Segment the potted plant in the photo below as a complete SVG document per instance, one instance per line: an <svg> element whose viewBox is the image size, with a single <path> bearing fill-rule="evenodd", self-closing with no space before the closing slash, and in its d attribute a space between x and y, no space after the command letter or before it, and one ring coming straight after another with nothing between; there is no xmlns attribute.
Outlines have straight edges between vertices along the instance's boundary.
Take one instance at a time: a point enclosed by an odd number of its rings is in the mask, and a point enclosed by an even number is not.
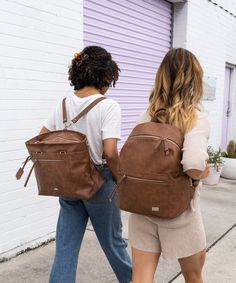
<svg viewBox="0 0 236 283"><path fill-rule="evenodd" d="M214 185L218 184L222 169L224 163L222 158L220 148L219 150L215 150L210 146L208 146L207 151L209 157L208 161L207 161L210 166L210 172L208 177L203 179L203 184L208 185Z"/></svg>
<svg viewBox="0 0 236 283"><path fill-rule="evenodd" d="M226 152L222 152L222 155L224 163L224 167L222 171L221 175L223 178L232 179L236 180L236 141L234 140L230 140L232 141L229 141Z"/></svg>

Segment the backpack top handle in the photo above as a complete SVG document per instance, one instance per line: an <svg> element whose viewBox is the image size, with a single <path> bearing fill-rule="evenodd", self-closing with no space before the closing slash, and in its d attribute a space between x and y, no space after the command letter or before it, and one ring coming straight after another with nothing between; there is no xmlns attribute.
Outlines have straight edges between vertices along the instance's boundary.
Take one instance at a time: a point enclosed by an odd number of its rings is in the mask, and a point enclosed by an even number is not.
<svg viewBox="0 0 236 283"><path fill-rule="evenodd" d="M164 117L165 121L164 123L169 124L170 118L170 111L166 108L159 108L155 113L154 117L152 117L151 121L154 122L159 123L163 123L163 119Z"/></svg>

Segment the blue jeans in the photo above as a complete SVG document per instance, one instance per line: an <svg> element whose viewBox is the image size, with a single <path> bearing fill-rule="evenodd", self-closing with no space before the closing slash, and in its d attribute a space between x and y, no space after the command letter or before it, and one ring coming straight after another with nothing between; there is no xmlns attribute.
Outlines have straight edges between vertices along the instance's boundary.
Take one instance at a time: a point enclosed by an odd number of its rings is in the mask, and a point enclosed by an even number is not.
<svg viewBox="0 0 236 283"><path fill-rule="evenodd" d="M116 204L115 197L110 203L109 196L113 190L115 184L111 172L106 165L102 170L103 171L104 183L100 190L90 199L86 201L82 200L63 198L59 198L60 206L60 210L56 234L56 254L50 276L49 283L76 283L76 273L78 258L82 240L85 232L89 217L97 237L102 248L117 278L120 283L126 283L131 282L132 270L130 258L126 250L127 243L122 237L122 227L120 211Z"/></svg>

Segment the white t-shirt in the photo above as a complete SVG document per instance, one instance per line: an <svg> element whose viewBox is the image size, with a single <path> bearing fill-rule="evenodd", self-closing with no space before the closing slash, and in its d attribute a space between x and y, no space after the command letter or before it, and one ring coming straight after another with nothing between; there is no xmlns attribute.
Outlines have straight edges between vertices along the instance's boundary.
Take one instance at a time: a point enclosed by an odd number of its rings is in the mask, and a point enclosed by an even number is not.
<svg viewBox="0 0 236 283"><path fill-rule="evenodd" d="M110 98L105 98L107 99L102 100L75 124L71 123L73 124L67 130L72 130L80 132L86 135L87 137L91 157L95 164L99 165L103 163L102 157L103 153L103 140L110 138L120 139L121 123L121 112L119 104ZM84 109L91 103L98 98L103 97L101 94L97 94L82 98L78 97L74 93L66 98L67 121L67 125L69 125L71 120L75 117ZM51 116L45 124L46 128L51 131L57 130L61 130L65 128L65 124L63 124L62 105L62 100L57 105L55 110Z"/></svg>

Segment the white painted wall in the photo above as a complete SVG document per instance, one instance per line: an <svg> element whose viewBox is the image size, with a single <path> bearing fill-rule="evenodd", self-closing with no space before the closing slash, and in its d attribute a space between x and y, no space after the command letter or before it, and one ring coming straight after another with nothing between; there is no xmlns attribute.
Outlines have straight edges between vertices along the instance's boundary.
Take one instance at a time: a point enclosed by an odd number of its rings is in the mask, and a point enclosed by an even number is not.
<svg viewBox="0 0 236 283"><path fill-rule="evenodd" d="M223 110L224 83L225 73L225 66L226 62L236 65L236 11L235 0L222 1L196 0L190 0L185 3L181 3L175 4L174 13L173 47L186 47L195 54L199 60L204 70L205 76L215 77L217 78L216 89L216 100L212 101L205 101L204 104L210 113L212 129L211 132L210 144L217 148L221 142L221 130ZM235 129L236 119L235 112L231 122L231 137L236 138L236 131L232 132L233 126ZM236 106L235 98L232 106L232 110ZM212 3L212 2L219 3L224 9L219 6ZM235 88L234 89L234 98L236 97ZM186 29L182 28L186 25Z"/></svg>
<svg viewBox="0 0 236 283"><path fill-rule="evenodd" d="M221 7L227 11L228 11L233 14L236 15L236 1L234 0L210 0L211 2L216 4Z"/></svg>
<svg viewBox="0 0 236 283"><path fill-rule="evenodd" d="M20 181L15 181L15 174L23 159L28 155L23 142L37 134L58 99L65 96L71 90L67 77L67 69L74 52L81 49L83 45L83 0L51 0L45 1L23 0L2 0L0 14L1 23L0 30L0 154L0 258L14 254L25 247L33 246L53 236L56 224L58 209L57 198L38 197L34 179L30 181L27 189L23 188L24 178Z"/></svg>
<svg viewBox="0 0 236 283"><path fill-rule="evenodd" d="M45 1L23 0L2 0L0 14L1 23L0 30L0 170L0 258L14 254L25 247L33 246L54 236L58 207L56 198L42 197L37 196L35 181L31 180L27 189L23 189L23 181L16 181L14 176L20 164L27 154L24 145L24 141L36 134L48 116L58 98L65 96L70 90L67 78L67 67L75 50L80 50L83 45L83 0L51 0ZM222 107L224 87L224 71L226 62L236 65L236 24L234 0L228 0L226 9L229 13L211 2L219 2L223 6L226 1L190 0L188 2L175 4L174 15L174 25L173 44L176 48L181 46L194 52L199 59L207 76L217 76L216 100L204 103L210 112L212 123L211 144L217 147L220 143L221 137Z"/></svg>

